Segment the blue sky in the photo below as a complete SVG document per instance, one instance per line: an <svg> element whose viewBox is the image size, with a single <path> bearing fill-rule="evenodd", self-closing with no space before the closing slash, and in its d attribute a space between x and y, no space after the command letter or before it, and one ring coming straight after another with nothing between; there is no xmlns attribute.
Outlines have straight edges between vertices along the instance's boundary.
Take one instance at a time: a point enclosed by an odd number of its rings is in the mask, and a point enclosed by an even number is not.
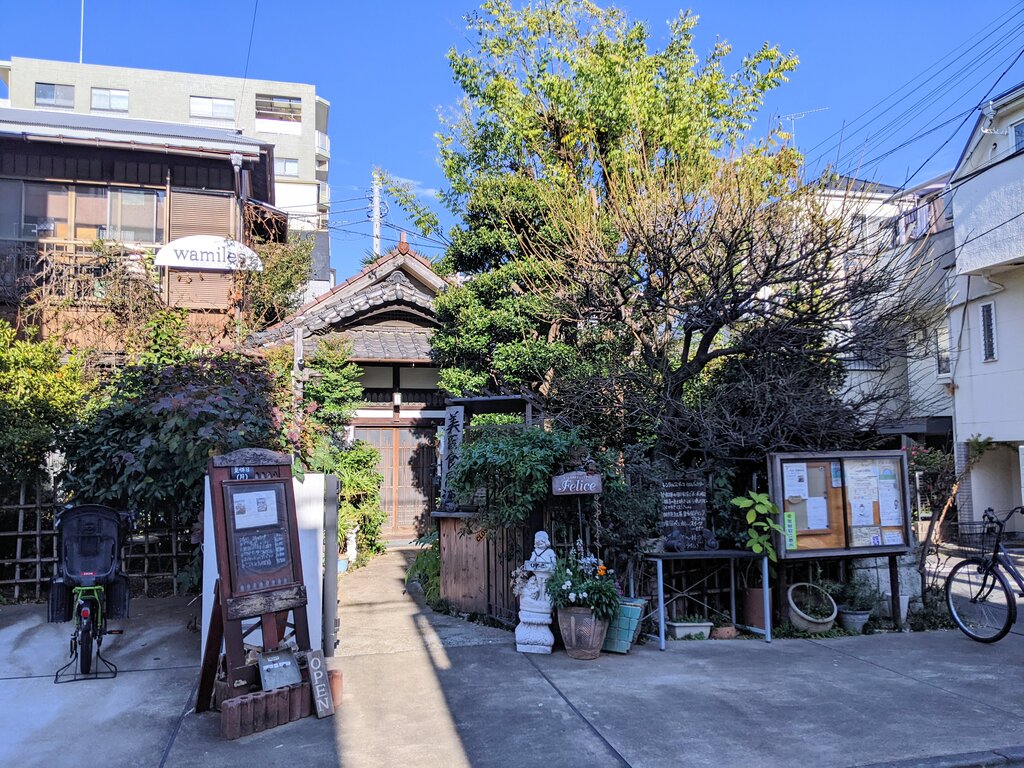
<svg viewBox="0 0 1024 768"><path fill-rule="evenodd" d="M163 3L116 0L86 0L84 60L91 63L242 77L247 68L250 77L313 83L330 104L333 263L341 280L356 271L370 244L365 198L374 164L415 183L426 202L445 183L436 161L437 113L458 100L444 54L451 47L468 48L462 16L476 6L467 0L396 0L358 3L345 0L175 0ZM718 36L733 43L735 60L767 40L797 54L802 62L790 82L769 98L765 115L809 114L793 121L797 144L813 162L838 161L842 170L899 186L929 157L931 161L911 179L912 185L938 174L954 164L975 116L967 114L1003 74L994 94L1024 80L1024 61L1012 62L1024 45L1024 3L1005 0L975 3L969 13L961 1L937 0L929 3L864 0L856 3L707 0L691 7L701 18L696 40L698 50L707 51ZM0 0L0 59L20 56L77 61L80 0ZM681 6L662 0L621 0L617 5L650 25L656 41L664 39L665 23ZM437 242L413 241L428 257L440 254ZM406 224L393 206L389 223L398 228ZM924 131L932 131L891 154L886 154ZM397 238L397 230L385 227L384 238Z"/></svg>

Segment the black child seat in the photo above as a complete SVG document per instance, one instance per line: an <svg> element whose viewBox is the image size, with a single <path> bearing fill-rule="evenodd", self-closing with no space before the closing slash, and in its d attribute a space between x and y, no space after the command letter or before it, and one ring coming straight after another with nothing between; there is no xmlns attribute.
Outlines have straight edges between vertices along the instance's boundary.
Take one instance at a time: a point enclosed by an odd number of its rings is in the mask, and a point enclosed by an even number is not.
<svg viewBox="0 0 1024 768"><path fill-rule="evenodd" d="M57 565L57 574L51 581L48 620L52 622L70 621L71 615L71 590L77 586L88 587L100 585L106 587L107 617L111 619L127 618L128 612L127 576L121 570L121 548L130 526L129 514L101 505L81 505L58 512L56 526L59 536L60 555Z"/></svg>

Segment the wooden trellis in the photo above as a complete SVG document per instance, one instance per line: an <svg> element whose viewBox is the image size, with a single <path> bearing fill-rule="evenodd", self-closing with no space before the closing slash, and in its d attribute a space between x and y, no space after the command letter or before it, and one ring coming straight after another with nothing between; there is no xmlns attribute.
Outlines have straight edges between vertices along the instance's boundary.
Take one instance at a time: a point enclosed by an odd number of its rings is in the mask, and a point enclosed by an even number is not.
<svg viewBox="0 0 1024 768"><path fill-rule="evenodd" d="M0 504L0 595L16 601L45 599L57 560L57 539L54 529L54 515L59 506L39 487L34 488L23 485L8 503ZM188 565L194 551L190 532L173 525L169 526L140 526L127 541L122 559L135 588L145 595L178 594L181 588L177 577Z"/></svg>

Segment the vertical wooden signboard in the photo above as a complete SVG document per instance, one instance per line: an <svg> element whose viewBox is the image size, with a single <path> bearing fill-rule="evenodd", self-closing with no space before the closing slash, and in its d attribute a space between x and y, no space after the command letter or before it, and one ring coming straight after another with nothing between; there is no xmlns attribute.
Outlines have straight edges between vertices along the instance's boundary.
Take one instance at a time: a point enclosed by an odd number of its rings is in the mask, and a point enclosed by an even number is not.
<svg viewBox="0 0 1024 768"><path fill-rule="evenodd" d="M212 501L218 577L205 647L196 712L208 710L223 642L228 686L240 695L259 678L257 665L247 664L243 644L243 621L257 619L264 652L278 649L292 630L298 651L310 650L305 588L302 576L290 456L263 449L244 449L211 458L208 467Z"/></svg>

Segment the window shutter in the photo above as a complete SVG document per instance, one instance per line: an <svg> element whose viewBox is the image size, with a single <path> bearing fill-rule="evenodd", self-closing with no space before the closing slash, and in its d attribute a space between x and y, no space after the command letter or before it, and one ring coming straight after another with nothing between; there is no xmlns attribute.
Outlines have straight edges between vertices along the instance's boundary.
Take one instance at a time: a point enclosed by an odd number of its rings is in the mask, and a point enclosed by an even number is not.
<svg viewBox="0 0 1024 768"><path fill-rule="evenodd" d="M230 295L233 283L233 274L228 272L168 269L168 297L170 306L197 309L213 309L224 310L229 307Z"/></svg>
<svg viewBox="0 0 1024 768"><path fill-rule="evenodd" d="M172 190L170 197L170 241L192 235L213 235L231 238L233 231L234 199L230 196Z"/></svg>
<svg viewBox="0 0 1024 768"><path fill-rule="evenodd" d="M983 361L992 361L996 360L995 316L994 303L987 303L980 306Z"/></svg>

